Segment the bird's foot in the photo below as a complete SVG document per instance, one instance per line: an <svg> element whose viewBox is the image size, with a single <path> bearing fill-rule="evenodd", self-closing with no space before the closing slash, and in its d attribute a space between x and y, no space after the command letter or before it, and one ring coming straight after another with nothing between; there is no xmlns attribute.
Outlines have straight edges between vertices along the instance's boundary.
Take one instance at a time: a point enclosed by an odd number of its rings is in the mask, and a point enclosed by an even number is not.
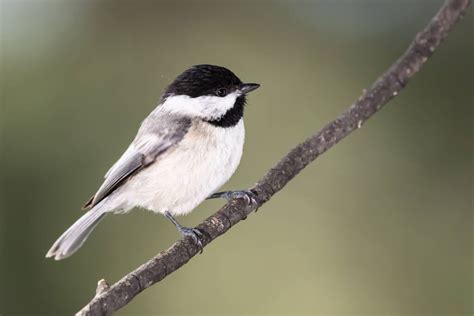
<svg viewBox="0 0 474 316"><path fill-rule="evenodd" d="M203 247L202 243L203 233L197 229L195 228L190 228L182 226L176 228L178 229L178 230L182 236L187 237L191 237L198 247L201 254L203 251Z"/></svg>
<svg viewBox="0 0 474 316"><path fill-rule="evenodd" d="M195 228L191 228L185 227L178 223L174 217L169 212L165 212L164 214L175 226L182 236L187 237L191 237L198 247L201 253L203 252L203 248L202 241L203 233L197 229Z"/></svg>
<svg viewBox="0 0 474 316"><path fill-rule="evenodd" d="M255 198L255 194L252 191L248 190L238 190L236 191L229 191L219 192L215 193L208 197L208 199L219 198L223 198L225 199L229 202L235 199L243 199L249 207L253 208L258 204Z"/></svg>

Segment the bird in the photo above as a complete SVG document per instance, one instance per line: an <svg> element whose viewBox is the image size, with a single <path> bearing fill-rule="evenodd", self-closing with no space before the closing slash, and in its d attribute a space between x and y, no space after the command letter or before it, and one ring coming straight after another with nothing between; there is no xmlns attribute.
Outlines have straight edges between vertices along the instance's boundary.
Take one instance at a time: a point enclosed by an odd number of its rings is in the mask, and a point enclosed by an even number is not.
<svg viewBox="0 0 474 316"><path fill-rule="evenodd" d="M163 215L173 223L181 235L191 237L202 252L202 232L197 229L182 226L174 217L187 214L208 198L243 199L251 205L255 201L251 191L243 190L216 192L220 187L229 180L236 170L242 157L245 134L243 117L247 94L261 86L256 83L244 83L230 70L224 67L210 64L201 64L192 66L179 75L165 90L157 105L141 124L135 138L119 159L112 166L105 175L103 183L83 207L89 210L63 233L47 252L46 257L60 260L69 257L79 249L99 223L106 215L126 213L135 208L143 208Z"/></svg>

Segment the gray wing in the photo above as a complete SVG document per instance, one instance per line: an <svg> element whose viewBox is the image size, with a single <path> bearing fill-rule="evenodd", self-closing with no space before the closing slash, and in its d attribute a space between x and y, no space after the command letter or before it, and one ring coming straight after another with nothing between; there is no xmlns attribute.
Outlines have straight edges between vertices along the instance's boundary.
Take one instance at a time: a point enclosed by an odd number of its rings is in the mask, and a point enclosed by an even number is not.
<svg viewBox="0 0 474 316"><path fill-rule="evenodd" d="M191 120L188 118L178 117L163 113L153 111L145 120L142 124L135 139L121 157L110 169L105 176L105 180L96 193L84 206L84 208L92 207L101 201L136 173L152 163L155 162L156 158L181 141L191 126Z"/></svg>

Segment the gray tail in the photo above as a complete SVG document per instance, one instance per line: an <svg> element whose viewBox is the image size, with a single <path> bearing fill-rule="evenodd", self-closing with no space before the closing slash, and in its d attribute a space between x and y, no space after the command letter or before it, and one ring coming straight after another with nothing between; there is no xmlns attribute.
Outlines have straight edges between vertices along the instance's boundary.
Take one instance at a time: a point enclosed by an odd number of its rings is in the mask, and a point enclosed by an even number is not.
<svg viewBox="0 0 474 316"><path fill-rule="evenodd" d="M101 207L101 203L86 213L61 235L56 242L55 242L46 255L47 258L52 257L56 260L60 260L70 256L80 248L97 225L106 214Z"/></svg>

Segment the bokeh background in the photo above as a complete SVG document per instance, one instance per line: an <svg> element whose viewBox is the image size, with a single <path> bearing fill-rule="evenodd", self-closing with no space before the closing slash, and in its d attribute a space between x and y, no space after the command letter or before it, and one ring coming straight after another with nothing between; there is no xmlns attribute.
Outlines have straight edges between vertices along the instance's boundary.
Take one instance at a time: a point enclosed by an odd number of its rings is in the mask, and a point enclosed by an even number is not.
<svg viewBox="0 0 474 316"><path fill-rule="evenodd" d="M45 253L57 237L82 214L80 208L100 184L104 173L131 141L142 119L151 111L168 83L191 64L214 63L231 68L244 80L262 83L262 87L250 96L246 114L247 140L240 168L225 189L248 188L294 146L341 113L403 52L417 31L425 25L443 1L187 1L1 1L1 206L0 315L69 315L81 308L93 295L98 279L116 280L174 242L179 235L165 218L140 210L127 215L107 217L75 256L60 262L44 259ZM472 151L473 89L473 19L471 11L429 62L397 98L363 127L314 162L258 212L207 247L204 253L162 282L145 291L117 314L122 315L470 315L473 311L473 169ZM179 219L185 225L195 225L218 209L224 201L206 201L191 215Z"/></svg>

